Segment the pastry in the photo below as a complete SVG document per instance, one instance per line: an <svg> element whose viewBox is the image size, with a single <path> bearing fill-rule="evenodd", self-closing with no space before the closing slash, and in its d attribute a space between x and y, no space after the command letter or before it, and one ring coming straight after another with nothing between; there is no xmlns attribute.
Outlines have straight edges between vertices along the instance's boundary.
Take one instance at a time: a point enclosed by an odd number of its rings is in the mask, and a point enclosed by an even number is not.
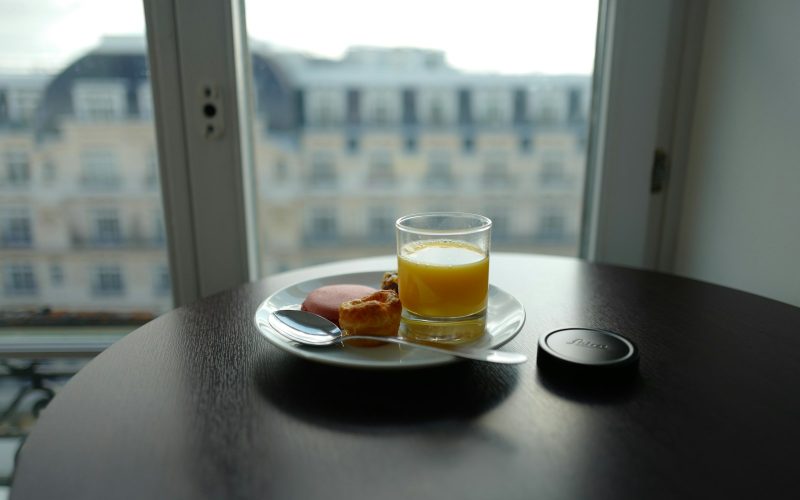
<svg viewBox="0 0 800 500"><path fill-rule="evenodd" d="M348 284L338 284L320 287L310 292L304 301L301 306L301 310L311 312L319 315L339 325L339 308L342 303L361 297L368 295L376 291L375 288L362 285Z"/></svg>
<svg viewBox="0 0 800 500"><path fill-rule="evenodd" d="M339 323L345 335L397 336L399 330L402 307L397 293L391 290L380 290L369 295L342 303L339 308ZM381 345L381 341L363 340L353 340L348 344L363 346L374 346Z"/></svg>
<svg viewBox="0 0 800 500"><path fill-rule="evenodd" d="M383 290L392 290L399 293L398 286L398 276L396 270L391 272L385 272L382 279L381 288Z"/></svg>

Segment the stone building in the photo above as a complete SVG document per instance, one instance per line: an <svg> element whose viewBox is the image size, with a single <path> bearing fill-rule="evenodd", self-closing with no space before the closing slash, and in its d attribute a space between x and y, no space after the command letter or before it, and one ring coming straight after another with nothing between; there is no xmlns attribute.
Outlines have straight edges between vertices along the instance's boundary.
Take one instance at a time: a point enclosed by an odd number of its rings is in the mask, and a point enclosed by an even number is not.
<svg viewBox="0 0 800 500"><path fill-rule="evenodd" d="M402 214L424 211L466 211L483 213L493 220L493 249L575 255L580 231L591 81L588 76L503 75L466 73L448 66L443 52L418 49L353 48L340 60L322 60L294 53L276 52L253 46L254 129L261 272L267 274L319 262L394 251L394 220ZM143 40L111 39L52 76L0 76L0 310L48 308L79 311L162 312L171 306L151 98Z"/></svg>

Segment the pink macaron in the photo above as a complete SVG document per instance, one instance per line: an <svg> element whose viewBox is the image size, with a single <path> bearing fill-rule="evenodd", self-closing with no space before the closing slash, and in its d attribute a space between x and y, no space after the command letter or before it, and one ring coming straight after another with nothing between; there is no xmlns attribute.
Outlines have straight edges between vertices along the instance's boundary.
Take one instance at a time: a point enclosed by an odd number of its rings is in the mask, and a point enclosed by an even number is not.
<svg viewBox="0 0 800 500"><path fill-rule="evenodd" d="M325 286L316 289L309 293L302 305L301 310L311 312L319 315L339 325L339 306L344 302L363 297L374 293L376 289L368 286L352 284L338 284Z"/></svg>

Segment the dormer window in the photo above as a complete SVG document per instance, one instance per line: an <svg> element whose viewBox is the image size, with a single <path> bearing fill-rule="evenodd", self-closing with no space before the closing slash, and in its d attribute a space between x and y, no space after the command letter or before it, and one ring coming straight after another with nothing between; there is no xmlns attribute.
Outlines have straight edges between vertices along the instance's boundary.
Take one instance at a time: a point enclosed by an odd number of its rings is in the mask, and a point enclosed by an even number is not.
<svg viewBox="0 0 800 500"><path fill-rule="evenodd" d="M374 102L373 114L373 122L379 125L388 123L389 119L389 114L388 105L385 98L381 97L377 97Z"/></svg>
<svg viewBox="0 0 800 500"><path fill-rule="evenodd" d="M308 91L307 95L308 101L308 118L310 124L320 126L328 126L340 124L345 112L345 96L341 91L334 89L313 89Z"/></svg>
<svg viewBox="0 0 800 500"><path fill-rule="evenodd" d="M369 123L376 125L387 125L395 123L399 121L401 109L400 94L394 90L378 89L364 91L364 109Z"/></svg>
<svg viewBox="0 0 800 500"><path fill-rule="evenodd" d="M448 125L454 121L456 109L456 95L452 90L430 89L424 89L420 94L423 113L423 119L426 124L436 127Z"/></svg>
<svg viewBox="0 0 800 500"><path fill-rule="evenodd" d="M125 87L122 81L78 80L73 87L73 104L76 117L82 121L111 121L124 119L127 114L127 107Z"/></svg>
<svg viewBox="0 0 800 500"><path fill-rule="evenodd" d="M434 99L431 104L429 122L433 125L443 125L445 121L444 109L443 104L440 99Z"/></svg>
<svg viewBox="0 0 800 500"><path fill-rule="evenodd" d="M7 111L9 119L13 122L28 123L33 120L42 92L39 88L10 88L7 93Z"/></svg>
<svg viewBox="0 0 800 500"><path fill-rule="evenodd" d="M512 93L502 89L481 89L476 94L476 103L478 116L481 123L485 125L497 125L503 123L507 123L511 121L512 104Z"/></svg>

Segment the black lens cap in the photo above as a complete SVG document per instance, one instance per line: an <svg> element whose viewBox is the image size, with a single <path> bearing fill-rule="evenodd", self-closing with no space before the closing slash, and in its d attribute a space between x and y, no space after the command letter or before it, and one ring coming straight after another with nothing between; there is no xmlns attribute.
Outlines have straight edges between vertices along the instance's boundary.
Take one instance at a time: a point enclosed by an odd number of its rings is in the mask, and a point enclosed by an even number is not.
<svg viewBox="0 0 800 500"><path fill-rule="evenodd" d="M537 360L537 365L545 371L574 376L600 376L617 377L630 375L636 371L639 358L638 350L634 344L620 334L605 330L585 328L568 328L554 331L541 336L539 340Z"/></svg>

